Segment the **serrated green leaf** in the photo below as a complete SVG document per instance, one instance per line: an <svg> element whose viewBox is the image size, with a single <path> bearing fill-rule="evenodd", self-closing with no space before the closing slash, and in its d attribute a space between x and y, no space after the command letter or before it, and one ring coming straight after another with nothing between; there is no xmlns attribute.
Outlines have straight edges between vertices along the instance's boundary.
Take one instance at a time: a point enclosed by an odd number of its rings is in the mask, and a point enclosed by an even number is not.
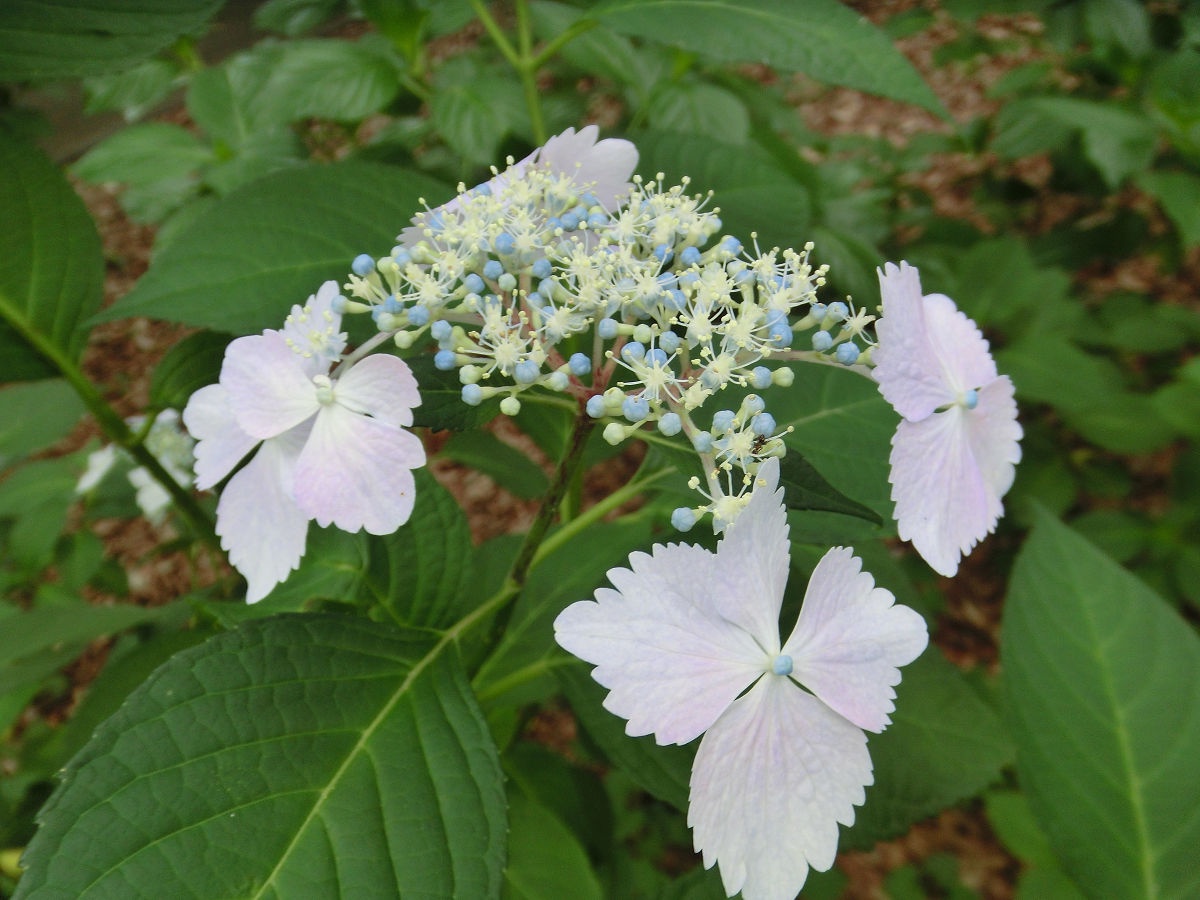
<svg viewBox="0 0 1200 900"><path fill-rule="evenodd" d="M327 279L344 279L351 260L361 252L383 253L418 207L419 196L444 192L444 187L425 176L398 168L348 162L324 166L305 166L281 172L240 188L211 206L164 247L136 288L99 316L103 320L142 315L244 335L280 325L293 304L302 303Z"/></svg>
<svg viewBox="0 0 1200 900"><path fill-rule="evenodd" d="M368 578L382 607L395 621L415 626L437 628L450 624L478 601L473 566L473 547L468 524L460 506L426 469L415 470L416 499L412 516L404 526L373 544Z"/></svg>
<svg viewBox="0 0 1200 900"><path fill-rule="evenodd" d="M85 411L82 399L63 378L9 385L0 390L0 470L16 460L57 440L67 433Z"/></svg>
<svg viewBox="0 0 1200 900"><path fill-rule="evenodd" d="M108 111L119 111L127 122L135 121L150 111L172 91L180 77L178 69L163 59L150 59L126 70L87 79L84 84L88 97L85 111L90 114Z"/></svg>
<svg viewBox="0 0 1200 900"><path fill-rule="evenodd" d="M150 394L151 404L158 408L184 409L192 393L201 388L217 381L229 339L228 335L210 332L200 332L189 336L169 349L156 367L151 377Z"/></svg>
<svg viewBox="0 0 1200 900"><path fill-rule="evenodd" d="M252 622L175 656L136 691L66 767L62 782L40 814L40 828L23 858L27 867L15 895L20 898L149 895L185 898L343 896L428 896L499 897L505 851L505 806L502 776L493 743L448 640L438 644L373 622L336 616L285 616Z"/></svg>
<svg viewBox="0 0 1200 900"><path fill-rule="evenodd" d="M762 62L777 69L799 71L825 83L849 87L914 104L945 116L944 108L923 79L887 37L860 15L832 0L613 0L595 7L589 14L617 32L680 47L702 55L705 59L721 63Z"/></svg>
<svg viewBox="0 0 1200 900"><path fill-rule="evenodd" d="M545 807L519 790L510 790L509 795L509 858L505 870L505 897L514 900L558 900L568 896L574 900L600 900L602 893L599 882L582 847L562 822Z"/></svg>
<svg viewBox="0 0 1200 900"><path fill-rule="evenodd" d="M194 175L200 167L212 159L212 150L186 129L168 123L153 122L129 126L113 134L84 155L73 167L79 177L94 183L117 182L125 184L146 186Z"/></svg>
<svg viewBox="0 0 1200 900"><path fill-rule="evenodd" d="M735 94L718 86L695 80L665 83L654 95L652 102L652 121L655 126L664 130L702 136L742 146L748 139L750 131L749 114L745 106Z"/></svg>
<svg viewBox="0 0 1200 900"><path fill-rule="evenodd" d="M655 80L644 63L645 57L637 52L629 40L598 24L569 41L560 51L561 56L576 69L588 74L600 74L621 85L627 85L636 96L644 98ZM543 40L551 40L562 34L587 13L563 3L534 0L530 5L531 17L536 35Z"/></svg>
<svg viewBox="0 0 1200 900"><path fill-rule="evenodd" d="M200 32L221 6L224 0L130 0L117 5L74 2L70 0L7 0L0 8L0 82L70 78L124 69L170 45L178 36Z"/></svg>
<svg viewBox="0 0 1200 900"><path fill-rule="evenodd" d="M254 23L258 28L283 34L290 37L306 33L327 20L339 5L340 0L269 0L254 11Z"/></svg>
<svg viewBox="0 0 1200 900"><path fill-rule="evenodd" d="M72 362L79 358L87 332L79 324L99 307L102 298L103 262L99 236L85 207L58 169L37 148L0 136L0 217L5 225L0 230L0 354L3 380L37 379L60 374L33 345L44 342L51 352L58 351Z"/></svg>
<svg viewBox="0 0 1200 900"><path fill-rule="evenodd" d="M698 744L686 746L658 746L652 736L629 737L625 732L625 721L601 706L607 692L588 675L585 666L576 664L559 668L556 673L560 686L566 695L579 722L612 763L617 766L639 786L661 800L670 803L680 810L686 810L692 764Z"/></svg>
<svg viewBox="0 0 1200 900"><path fill-rule="evenodd" d="M1020 778L1036 815L1066 871L1092 896L1187 898L1200 894L1200 870L1195 865L1195 848L1200 845L1200 782L1195 776L1200 744L1200 643L1194 631L1151 590L1063 524L1043 513L1016 561L1006 602L1002 638L1002 655Z"/></svg>
<svg viewBox="0 0 1200 900"><path fill-rule="evenodd" d="M489 431L474 430L455 434L440 450L442 456L471 467L489 476L501 487L522 498L538 498L548 490L549 482L547 476L537 464L524 453L499 439Z"/></svg>
<svg viewBox="0 0 1200 900"><path fill-rule="evenodd" d="M526 117L519 85L513 80L485 71L469 58L461 57L438 70L435 90L429 102L432 120L445 141L471 165L485 165L495 161L500 141L514 131L524 130Z"/></svg>
<svg viewBox="0 0 1200 900"><path fill-rule="evenodd" d="M842 848L869 848L877 841L904 833L912 824L982 790L1000 777L1002 768L1012 762L1014 748L998 713L964 677L935 650L930 650L903 671L892 724L883 734L870 736L869 747L875 770L875 784L867 788L865 805L856 811L855 825L844 834Z"/></svg>

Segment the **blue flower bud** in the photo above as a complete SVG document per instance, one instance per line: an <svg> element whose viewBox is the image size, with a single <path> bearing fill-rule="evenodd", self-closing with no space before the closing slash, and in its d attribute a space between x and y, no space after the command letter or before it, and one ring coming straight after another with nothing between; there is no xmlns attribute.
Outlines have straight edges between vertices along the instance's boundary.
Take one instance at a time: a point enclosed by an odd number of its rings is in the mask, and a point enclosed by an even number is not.
<svg viewBox="0 0 1200 900"><path fill-rule="evenodd" d="M589 228L594 230L606 227L611 221L609 216L602 212L595 212L588 215L587 220L587 224Z"/></svg>
<svg viewBox="0 0 1200 900"><path fill-rule="evenodd" d="M560 222L563 229L567 231L571 231L576 229L581 221L580 217L573 209L560 216Z"/></svg>
<svg viewBox="0 0 1200 900"><path fill-rule="evenodd" d="M828 308L825 303L817 302L811 305L810 310L810 314L818 321L822 320L827 312Z"/></svg>
<svg viewBox="0 0 1200 900"><path fill-rule="evenodd" d="M375 269L375 261L369 254L360 254L352 261L351 268L354 273L363 278Z"/></svg>
<svg viewBox="0 0 1200 900"><path fill-rule="evenodd" d="M597 324L597 331L601 339L608 340L616 337L619 330L619 323L615 320L611 318L603 318Z"/></svg>
<svg viewBox="0 0 1200 900"><path fill-rule="evenodd" d="M480 294L485 290L485 284L478 274L474 273L470 273L463 279L463 284L469 293Z"/></svg>
<svg viewBox="0 0 1200 900"><path fill-rule="evenodd" d="M666 412L659 420L657 424L658 430L664 435L670 437L680 433L682 429L682 421L679 415L674 412Z"/></svg>
<svg viewBox="0 0 1200 900"><path fill-rule="evenodd" d="M845 303L839 301L835 301L827 306L826 318L834 322L840 322L845 320L849 316L849 311Z"/></svg>
<svg viewBox="0 0 1200 900"><path fill-rule="evenodd" d="M407 248L401 247L394 247L391 254L393 260L398 267L403 268L409 264L412 260L411 255Z"/></svg>
<svg viewBox="0 0 1200 900"><path fill-rule="evenodd" d="M589 416L595 419L601 418L606 414L606 410L603 395L593 395L586 401L585 410Z"/></svg>
<svg viewBox="0 0 1200 900"><path fill-rule="evenodd" d="M397 314L403 310L403 306L400 299L393 295L387 297L383 303L383 307L384 311L393 314Z"/></svg>
<svg viewBox="0 0 1200 900"><path fill-rule="evenodd" d="M751 429L753 433L761 437L769 437L773 435L777 429L776 421L770 413L765 412L761 412L753 418L751 425Z"/></svg>
<svg viewBox="0 0 1200 900"><path fill-rule="evenodd" d="M429 321L430 313L427 308L419 306L414 306L408 310L408 318L409 324L415 327L422 327Z"/></svg>
<svg viewBox="0 0 1200 900"><path fill-rule="evenodd" d="M972 410L976 408L978 403L978 391L974 389L968 389L964 395L964 404L968 410Z"/></svg>
<svg viewBox="0 0 1200 900"><path fill-rule="evenodd" d="M526 359L519 362L515 365L513 377L516 383L521 384L530 384L537 380L539 373L539 365L533 360Z"/></svg>
<svg viewBox="0 0 1200 900"><path fill-rule="evenodd" d="M700 453L707 453L712 450L714 441L712 434L706 431L702 431L695 435L692 439L692 444L695 450Z"/></svg>
<svg viewBox="0 0 1200 900"><path fill-rule="evenodd" d="M502 264L497 260L488 260L483 269L483 273L484 277L493 280L498 279L504 271Z"/></svg>
<svg viewBox="0 0 1200 900"><path fill-rule="evenodd" d="M771 370L764 366L756 366L750 374L750 382L752 387L758 390L762 390L771 386L772 382L772 374Z"/></svg>
<svg viewBox="0 0 1200 900"><path fill-rule="evenodd" d="M651 366L666 367L668 360L668 356L666 352L659 348L653 348L645 353L645 362Z"/></svg>
<svg viewBox="0 0 1200 900"><path fill-rule="evenodd" d="M792 657L786 654L779 654L772 663L772 673L778 676L786 676L791 674L794 665Z"/></svg>
<svg viewBox="0 0 1200 900"><path fill-rule="evenodd" d="M552 272L552 265L550 261L543 257L535 261L531 268L532 276L540 280L548 278Z"/></svg>
<svg viewBox="0 0 1200 900"><path fill-rule="evenodd" d="M792 330L785 324L779 323L769 327L768 332L770 343L777 347L789 347L793 341L794 336Z"/></svg>
<svg viewBox="0 0 1200 900"><path fill-rule="evenodd" d="M435 355L434 360L435 368L442 371L450 371L456 367L456 354L451 350L439 350Z"/></svg>
<svg viewBox="0 0 1200 900"><path fill-rule="evenodd" d="M730 235L724 237L720 245L720 249L732 255L739 255L742 251L743 247L740 240Z"/></svg>
<svg viewBox="0 0 1200 900"><path fill-rule="evenodd" d="M549 389L556 391L565 391L569 385L569 379L566 373L560 371L556 371L549 374L544 383Z"/></svg>
<svg viewBox="0 0 1200 900"><path fill-rule="evenodd" d="M829 332L822 330L814 333L812 337L812 343L813 349L819 352L824 352L830 349L833 344L833 339Z"/></svg>
<svg viewBox="0 0 1200 900"><path fill-rule="evenodd" d="M649 413L649 404L646 399L638 397L627 397L622 404L622 414L629 422L637 422L646 418Z"/></svg>
<svg viewBox="0 0 1200 900"><path fill-rule="evenodd" d="M659 345L667 354L671 354L677 351L681 345L681 339L678 334L669 331L661 334L659 338Z"/></svg>
<svg viewBox="0 0 1200 900"><path fill-rule="evenodd" d="M440 319L432 323L430 330L430 335L437 341L444 341L450 338L452 331L452 325L446 320Z"/></svg>
<svg viewBox="0 0 1200 900"><path fill-rule="evenodd" d="M473 406L479 405L482 401L482 388L477 384L468 384L463 386L461 393L462 400L467 404Z"/></svg>
<svg viewBox="0 0 1200 900"><path fill-rule="evenodd" d="M572 355L568 361L568 366L571 373L577 376L583 376L589 373L592 368L591 358L587 355L578 351Z"/></svg>
<svg viewBox="0 0 1200 900"><path fill-rule="evenodd" d="M852 343L844 343L839 345L835 353L835 357L837 361L845 365L851 365L856 362L860 354L858 347Z"/></svg>
<svg viewBox="0 0 1200 900"><path fill-rule="evenodd" d="M685 532L689 531L696 523L696 516L694 511L689 508L681 507L674 510L671 517L671 523L678 531Z"/></svg>
<svg viewBox="0 0 1200 900"><path fill-rule="evenodd" d="M681 251L679 255L679 261L683 266L688 267L698 264L701 258L701 254L698 248L693 246L688 246Z"/></svg>
<svg viewBox="0 0 1200 900"><path fill-rule="evenodd" d="M513 274L508 272L503 272L496 280L500 291L509 292L513 291L517 284L517 280Z"/></svg>
<svg viewBox="0 0 1200 900"><path fill-rule="evenodd" d="M757 395L750 394L744 400L742 406L743 410L752 416L761 413L765 407L765 402Z"/></svg>
<svg viewBox="0 0 1200 900"><path fill-rule="evenodd" d="M511 234L502 231L494 240L493 245L496 252L501 255L508 255L514 252L515 248L515 240Z"/></svg>
<svg viewBox="0 0 1200 900"><path fill-rule="evenodd" d="M721 409L714 413L712 430L715 432L724 432L728 430L736 417L736 413L732 410L728 409Z"/></svg>
<svg viewBox="0 0 1200 900"><path fill-rule="evenodd" d="M667 264L673 255L671 248L665 244L659 244L652 250L652 254L660 263Z"/></svg>
<svg viewBox="0 0 1200 900"><path fill-rule="evenodd" d="M631 341L624 345L620 352L622 358L628 362L637 362L644 359L646 352L644 345L636 341Z"/></svg>

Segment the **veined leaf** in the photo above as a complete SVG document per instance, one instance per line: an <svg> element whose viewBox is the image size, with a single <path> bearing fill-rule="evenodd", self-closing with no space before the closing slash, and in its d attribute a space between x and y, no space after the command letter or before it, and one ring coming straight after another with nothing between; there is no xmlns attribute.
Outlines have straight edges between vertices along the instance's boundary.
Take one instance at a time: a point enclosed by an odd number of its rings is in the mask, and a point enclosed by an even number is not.
<svg viewBox="0 0 1200 900"><path fill-rule="evenodd" d="M341 616L285 616L252 622L173 657L142 685L66 767L62 783L40 814L40 829L29 846L17 898L167 896L181 898L249 898L417 896L499 897L506 842L504 786L496 750L452 648L375 623Z"/></svg>
<svg viewBox="0 0 1200 900"><path fill-rule="evenodd" d="M445 194L445 187L421 174L398 168L352 162L306 166L280 172L239 188L211 206L164 247L135 289L103 313L102 321L139 315L242 334L280 326L294 303L302 303L327 279L345 280L351 260L361 252L383 254L419 206L419 197Z"/></svg>
<svg viewBox="0 0 1200 900"><path fill-rule="evenodd" d="M39 150L21 142L0 138L0 276L0 380L23 380L41 378L60 374L34 346L40 344L74 362L81 352L86 334L79 324L100 306L103 282L103 262L99 236L83 204L59 170Z"/></svg>
<svg viewBox="0 0 1200 900"><path fill-rule="evenodd" d="M1002 647L1020 779L1035 813L1064 868L1091 897L1188 898L1200 895L1200 870L1195 863L1200 840L1200 780L1196 776L1200 746L1200 639L1153 591L1065 525L1043 512L1016 561L1005 609Z"/></svg>
<svg viewBox="0 0 1200 900"><path fill-rule="evenodd" d="M610 0L591 11L591 16L619 33L655 40L701 54L705 59L720 62L762 62L779 69L800 71L824 83L849 87L915 104L945 116L944 108L924 80L884 34L856 13L834 0Z"/></svg>

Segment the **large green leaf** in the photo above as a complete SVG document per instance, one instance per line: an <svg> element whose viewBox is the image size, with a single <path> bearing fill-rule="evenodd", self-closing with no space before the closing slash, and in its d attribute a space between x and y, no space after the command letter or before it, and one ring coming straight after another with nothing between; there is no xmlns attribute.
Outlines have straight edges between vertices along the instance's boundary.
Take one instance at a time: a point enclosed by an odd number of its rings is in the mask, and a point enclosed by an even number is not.
<svg viewBox="0 0 1200 900"><path fill-rule="evenodd" d="M74 77L124 69L164 48L181 35L200 31L221 6L224 0L120 0L111 3L100 0L6 0L0 7L0 82Z"/></svg>
<svg viewBox="0 0 1200 900"><path fill-rule="evenodd" d="M1000 717L992 704L934 649L903 670L903 679L898 688L893 724L880 735L871 735L869 746L875 769L875 784L867 789L865 805L856 811L856 821L843 840L844 848L869 848L877 841L904 833L912 824L982 790L1000 777L1002 768L1012 762L1013 746Z"/></svg>
<svg viewBox="0 0 1200 900"><path fill-rule="evenodd" d="M15 460L56 441L68 432L84 412L84 405L68 382L62 379L50 379L8 386L0 390L0 468L5 467Z"/></svg>
<svg viewBox="0 0 1200 900"><path fill-rule="evenodd" d="M622 0L610 0L591 11L594 17L617 32L678 46L716 62L762 62L779 69L799 71L825 83L849 87L911 103L944 115L944 108L922 78L886 36L863 17L833 0Z"/></svg>
<svg viewBox="0 0 1200 900"><path fill-rule="evenodd" d="M1017 560L1006 604L1002 646L1020 778L1035 812L1064 868L1091 897L1188 898L1200 895L1200 867L1196 867L1196 848L1200 846L1200 780L1196 776L1200 750L1200 641L1191 627L1172 612L1160 597L1069 528L1043 512Z"/></svg>
<svg viewBox="0 0 1200 900"><path fill-rule="evenodd" d="M252 622L175 656L134 693L64 770L63 781L39 816L41 827L28 848L17 897L130 897L210 898L459 896L484 898L499 896L505 852L505 804L501 770L493 743L448 640L437 645L379 624L343 616L286 616Z"/></svg>
<svg viewBox="0 0 1200 900"><path fill-rule="evenodd" d="M507 900L558 900L567 896L577 900L599 900L603 895L599 882L581 845L563 823L547 808L515 788L510 793L510 859L505 871Z"/></svg>
<svg viewBox="0 0 1200 900"><path fill-rule="evenodd" d="M60 352L73 362L81 351L86 334L78 325L100 305L103 282L103 261L99 237L87 211L59 170L38 150L29 145L0 136L0 292L0 380L43 378L60 373L31 344L43 342L51 352Z"/></svg>
<svg viewBox="0 0 1200 900"><path fill-rule="evenodd" d="M384 254L419 206L420 196L445 194L445 187L425 176L404 169L354 162L306 167L282 171L242 187L209 208L157 255L150 269L133 290L103 314L104 320L140 315L243 334L281 326L293 303L303 303L326 279L345 279L351 260L360 253Z"/></svg>

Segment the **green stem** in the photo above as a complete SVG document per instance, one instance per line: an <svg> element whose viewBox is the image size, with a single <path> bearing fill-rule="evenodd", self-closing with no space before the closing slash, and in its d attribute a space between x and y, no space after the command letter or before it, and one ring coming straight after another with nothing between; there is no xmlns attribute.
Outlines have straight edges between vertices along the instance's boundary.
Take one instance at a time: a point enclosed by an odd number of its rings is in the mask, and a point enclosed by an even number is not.
<svg viewBox="0 0 1200 900"><path fill-rule="evenodd" d="M200 539L216 547L220 547L213 521L200 506L191 492L179 484L130 429L126 423L104 399L74 361L55 344L35 329L9 301L7 297L0 295L0 313L29 346L60 372L79 396L109 439L124 449L168 491L180 512Z"/></svg>
<svg viewBox="0 0 1200 900"><path fill-rule="evenodd" d="M470 0L471 5L483 26L506 59L515 69L519 70L523 67L523 62L495 20L488 11L485 4L482 0Z"/></svg>
<svg viewBox="0 0 1200 900"><path fill-rule="evenodd" d="M541 106L541 99L537 84L538 61L532 50L532 28L530 20L527 0L516 0L517 33L520 57L520 64L517 68L522 83L526 104L529 114L534 143L539 146L543 145L548 138Z"/></svg>
<svg viewBox="0 0 1200 900"><path fill-rule="evenodd" d="M597 21L588 19L581 19L572 24L569 28L545 44L532 59L531 63L533 68L537 69L544 65L556 53L564 46L575 38L597 26Z"/></svg>

